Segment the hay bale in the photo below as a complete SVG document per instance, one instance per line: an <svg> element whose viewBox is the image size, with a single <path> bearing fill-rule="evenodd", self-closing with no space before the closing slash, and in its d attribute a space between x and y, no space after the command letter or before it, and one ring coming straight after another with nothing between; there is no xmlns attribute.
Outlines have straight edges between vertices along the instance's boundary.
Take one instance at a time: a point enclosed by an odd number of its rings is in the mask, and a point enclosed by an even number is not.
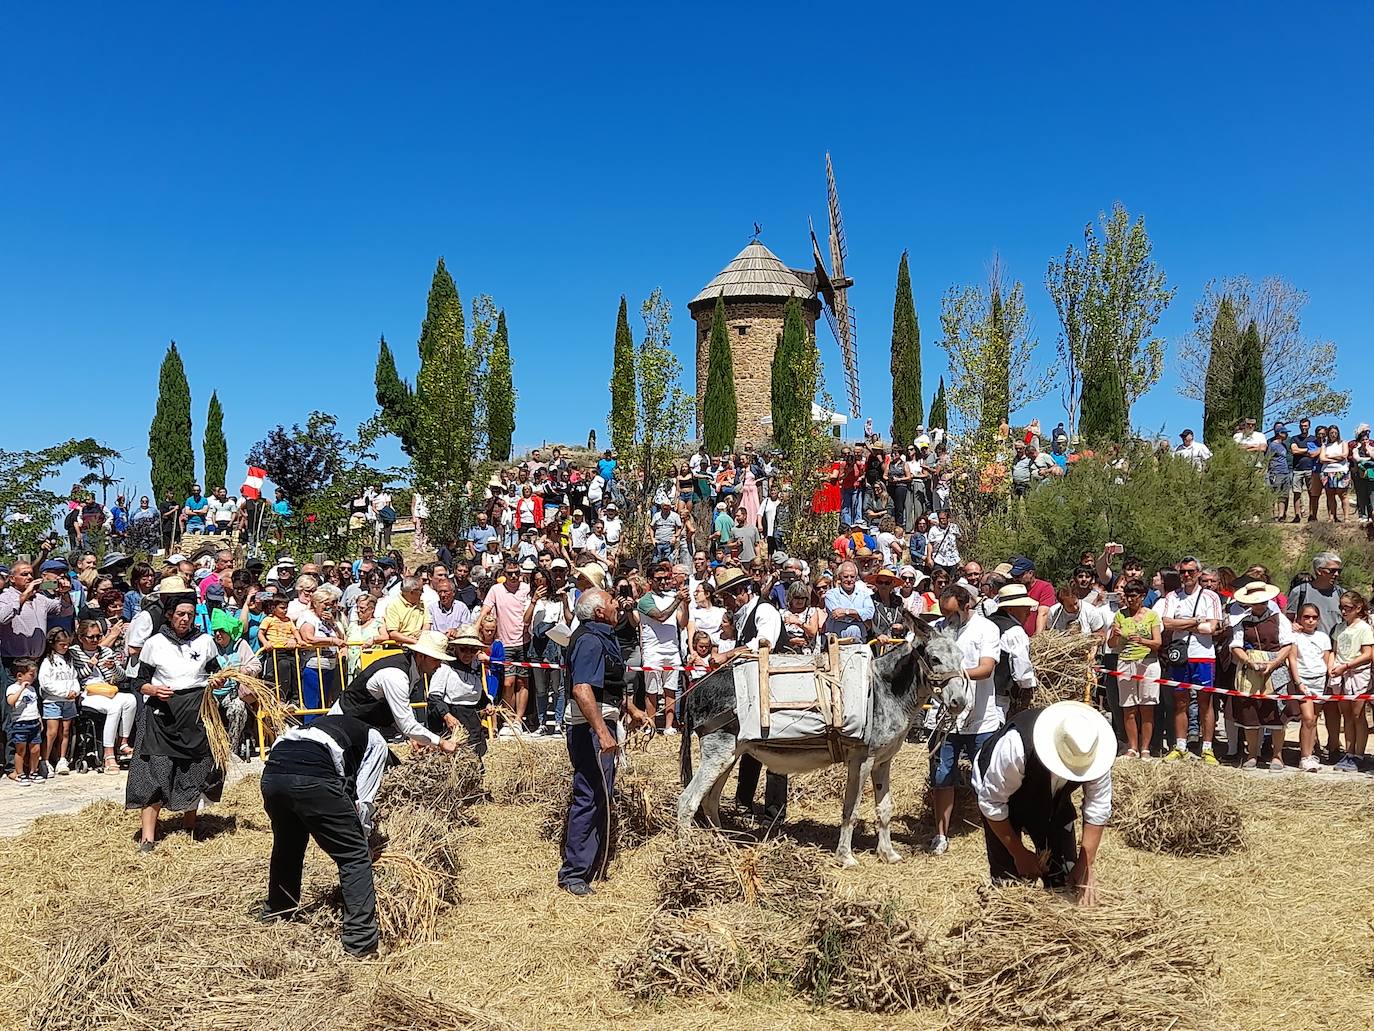
<svg viewBox="0 0 1374 1031"><path fill-rule="evenodd" d="M568 794L571 777L571 768L566 749L554 743L528 743L519 736L489 751L487 759L489 789L493 801L503 804L523 804L527 803L558 804Z"/></svg>
<svg viewBox="0 0 1374 1031"><path fill-rule="evenodd" d="M1096 640L1076 631L1062 631L1044 630L1030 637L1030 659L1036 675L1037 685L1031 700L1031 706L1042 707L1063 700L1084 700L1085 688L1093 679L1091 655Z"/></svg>
<svg viewBox="0 0 1374 1031"><path fill-rule="evenodd" d="M971 1026L1045 1027L1061 1031L1151 1031L1155 1029L1211 1026L1209 991L1219 968L1195 924L1153 902L1135 895L1111 896L1090 909L1039 887L1021 885L983 890L978 913L952 928L947 954L959 985L954 1015Z"/></svg>
<svg viewBox="0 0 1374 1031"><path fill-rule="evenodd" d="M382 814L405 808L419 808L436 813L448 824L459 826L471 824L473 817L467 809L483 797L483 767L481 759L468 748L460 748L450 756L430 750L413 755L385 773L376 801L378 810Z"/></svg>
<svg viewBox="0 0 1374 1031"><path fill-rule="evenodd" d="M718 906L690 915L656 914L635 947L613 963L612 980L619 990L642 1002L655 1003L666 997L732 993L752 983L790 980L796 971L793 926L784 918L741 904Z"/></svg>
<svg viewBox="0 0 1374 1031"><path fill-rule="evenodd" d="M805 935L804 953L794 984L811 996L814 1003L877 1013L892 1013L945 1004L953 993L952 977L938 951L901 910L895 898L859 900L828 900L816 913Z"/></svg>
<svg viewBox="0 0 1374 1031"><path fill-rule="evenodd" d="M1230 783L1219 771L1191 762L1171 763L1121 761L1113 768L1113 829L1129 846L1144 851L1182 856L1218 856L1233 853L1245 847L1242 813L1238 798L1229 791Z"/></svg>
<svg viewBox="0 0 1374 1031"><path fill-rule="evenodd" d="M834 888L833 856L785 837L772 838L756 844L738 846L720 833L694 832L682 835L665 856L659 879L658 900L667 911L681 914L718 904L741 902L777 912L794 913L809 910Z"/></svg>

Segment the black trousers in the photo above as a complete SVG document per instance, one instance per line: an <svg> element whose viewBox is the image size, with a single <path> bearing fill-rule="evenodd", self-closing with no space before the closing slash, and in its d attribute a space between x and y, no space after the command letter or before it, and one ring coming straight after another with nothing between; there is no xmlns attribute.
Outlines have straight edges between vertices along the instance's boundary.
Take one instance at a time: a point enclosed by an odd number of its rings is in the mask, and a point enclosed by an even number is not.
<svg viewBox="0 0 1374 1031"><path fill-rule="evenodd" d="M268 915L290 915L300 904L304 856L310 837L338 866L343 902L342 945L349 954L362 955L376 948L379 936L371 855L352 801L348 798L341 779L303 776L267 769L261 779L261 789L274 836L270 865L267 911Z"/></svg>
<svg viewBox="0 0 1374 1031"><path fill-rule="evenodd" d="M759 760L745 753L738 759L736 801L740 806L752 807L757 791L759 778L763 768ZM768 771L765 783L765 812L768 817L780 819L786 816L788 776Z"/></svg>
<svg viewBox="0 0 1374 1031"><path fill-rule="evenodd" d="M1026 821L1025 826L1018 826L1018 821L1013 817L1011 822L1014 829L1029 836L1037 853L1049 852L1041 878L1046 888L1060 888L1066 886L1068 877L1077 860L1078 846L1076 833L1077 811L1070 805L1039 821ZM993 832L984 816L983 826L991 879L995 883L1023 880L1010 853Z"/></svg>

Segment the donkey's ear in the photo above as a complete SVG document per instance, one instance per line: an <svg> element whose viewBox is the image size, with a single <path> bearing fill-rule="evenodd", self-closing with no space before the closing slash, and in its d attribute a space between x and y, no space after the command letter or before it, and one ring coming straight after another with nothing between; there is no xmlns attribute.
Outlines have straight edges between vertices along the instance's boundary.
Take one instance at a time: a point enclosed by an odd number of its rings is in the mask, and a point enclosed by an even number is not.
<svg viewBox="0 0 1374 1031"><path fill-rule="evenodd" d="M932 621L918 615L910 624L915 635L921 641L929 640L933 634Z"/></svg>
<svg viewBox="0 0 1374 1031"><path fill-rule="evenodd" d="M899 674L904 660L914 659L915 647L911 642L906 642L892 648L873 661L873 670L882 680L892 683Z"/></svg>

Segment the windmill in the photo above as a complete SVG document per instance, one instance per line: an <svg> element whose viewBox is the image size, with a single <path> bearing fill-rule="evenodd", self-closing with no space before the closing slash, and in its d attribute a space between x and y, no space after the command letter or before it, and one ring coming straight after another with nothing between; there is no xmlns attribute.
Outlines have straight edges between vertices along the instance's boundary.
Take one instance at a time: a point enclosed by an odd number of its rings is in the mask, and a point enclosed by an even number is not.
<svg viewBox="0 0 1374 1031"><path fill-rule="evenodd" d="M856 335L856 321L847 299L847 291L854 281L845 275L846 245L837 191L830 154L826 152L830 267L827 271L813 224L809 221L816 280L816 289L823 302L824 313L842 354L850 416L857 419L860 414L860 396L857 365Z"/></svg>

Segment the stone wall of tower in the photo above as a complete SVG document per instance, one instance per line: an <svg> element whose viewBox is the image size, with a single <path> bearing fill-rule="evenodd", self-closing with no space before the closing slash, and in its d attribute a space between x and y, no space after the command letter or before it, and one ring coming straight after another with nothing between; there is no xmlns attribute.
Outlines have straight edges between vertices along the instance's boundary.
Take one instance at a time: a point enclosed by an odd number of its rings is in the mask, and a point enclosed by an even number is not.
<svg viewBox="0 0 1374 1031"><path fill-rule="evenodd" d="M738 412L738 444L760 441L769 430L759 421L771 414L771 368L777 342L784 325L784 301L746 300L724 306L729 328ZM712 301L691 313L697 327L696 356L697 434L701 434L701 404L705 394L709 360L710 337L715 309ZM803 315L808 333L814 334L818 309L814 301L803 305Z"/></svg>

